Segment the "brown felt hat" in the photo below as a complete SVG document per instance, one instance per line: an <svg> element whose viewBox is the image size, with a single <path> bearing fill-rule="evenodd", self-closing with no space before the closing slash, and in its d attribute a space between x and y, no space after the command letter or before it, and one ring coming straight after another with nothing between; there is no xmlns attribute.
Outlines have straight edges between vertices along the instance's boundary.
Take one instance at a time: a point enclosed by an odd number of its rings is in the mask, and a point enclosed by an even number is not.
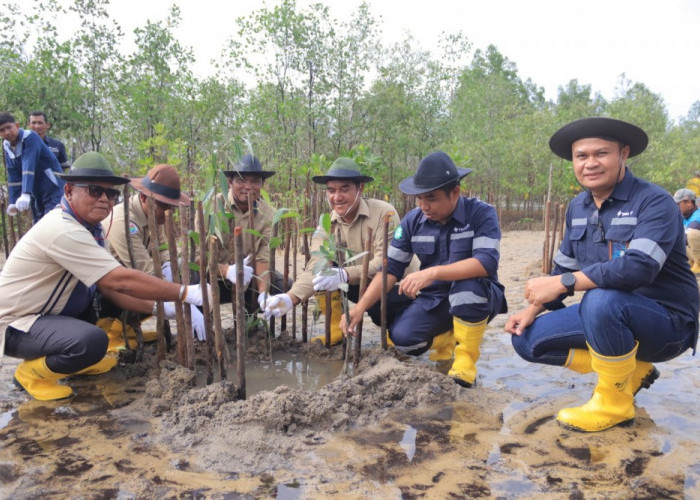
<svg viewBox="0 0 700 500"><path fill-rule="evenodd" d="M159 164L150 169L145 177L131 179L130 183L133 188L142 193L153 197L157 200L170 205L177 206L184 206L190 204L190 197L180 191L180 180L176 169L172 166L164 164Z"/></svg>

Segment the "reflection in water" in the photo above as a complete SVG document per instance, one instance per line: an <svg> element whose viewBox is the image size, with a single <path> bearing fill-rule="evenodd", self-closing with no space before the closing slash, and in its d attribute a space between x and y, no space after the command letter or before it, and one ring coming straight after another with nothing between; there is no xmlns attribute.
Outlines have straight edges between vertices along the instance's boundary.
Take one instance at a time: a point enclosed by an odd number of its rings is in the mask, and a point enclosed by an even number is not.
<svg viewBox="0 0 700 500"><path fill-rule="evenodd" d="M15 410L10 410L0 414L0 429L6 427L11 420L15 412Z"/></svg>
<svg viewBox="0 0 700 500"><path fill-rule="evenodd" d="M295 389L310 391L315 391L337 378L341 373L343 361L339 360L320 359L308 358L304 355L277 351L273 355L273 362L265 361L246 361L246 392L248 396L263 391L270 391L282 385ZM205 378L204 367L197 366L197 386L205 386ZM228 377L231 382L237 383L237 373L235 364L228 369Z"/></svg>
<svg viewBox="0 0 700 500"><path fill-rule="evenodd" d="M417 432L415 428L411 426L406 426L406 430L399 444L403 448L410 463L412 461L415 454L416 448L416 434Z"/></svg>

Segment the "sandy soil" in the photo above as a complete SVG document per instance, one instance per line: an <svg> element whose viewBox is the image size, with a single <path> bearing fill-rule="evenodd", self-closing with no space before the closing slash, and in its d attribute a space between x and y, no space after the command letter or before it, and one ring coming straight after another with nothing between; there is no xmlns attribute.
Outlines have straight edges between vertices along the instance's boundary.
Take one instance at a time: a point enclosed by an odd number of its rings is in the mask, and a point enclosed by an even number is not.
<svg viewBox="0 0 700 500"><path fill-rule="evenodd" d="M0 498L315 498L331 496L346 498L700 498L700 422L697 418L700 383L695 358L689 353L660 366L661 376L651 389L639 393L635 426L590 435L566 431L552 421L557 409L588 400L596 376L581 376L560 368L527 364L514 354L503 328L506 314L493 320L484 340L477 387L464 390L444 375L449 366L428 361L427 357L405 358L379 348L378 330L365 321L364 359L353 377L340 376L341 350L301 345L284 335L274 343L275 355L293 356L292 366L306 366L301 384L286 384L252 394L245 400L236 400L235 379L199 386L201 364L195 374L167 360L157 367L153 347L147 350L144 362L121 366L109 374L69 380L78 394L68 401L47 403L31 400L11 383L16 360L3 358L0 371ZM503 234L500 279L506 285L511 312L523 307L522 289L528 277L539 275L542 233L518 231ZM252 339L248 358L254 361L267 351L263 339ZM331 373L326 384L316 376L325 369ZM280 363L262 364L272 370ZM254 371L248 378L265 377Z"/></svg>

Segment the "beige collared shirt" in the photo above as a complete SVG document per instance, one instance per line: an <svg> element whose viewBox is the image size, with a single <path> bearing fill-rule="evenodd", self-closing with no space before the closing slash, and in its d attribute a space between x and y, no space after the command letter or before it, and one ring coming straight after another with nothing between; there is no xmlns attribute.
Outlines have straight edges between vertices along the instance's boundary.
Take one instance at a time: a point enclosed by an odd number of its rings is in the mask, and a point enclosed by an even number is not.
<svg viewBox="0 0 700 500"><path fill-rule="evenodd" d="M132 242L135 264L135 268L154 276L154 268L150 250L151 231L148 222L148 218L141 205L138 193L131 196L129 206L129 236ZM128 245L124 224L124 203L114 206L112 224L107 237L110 245L110 252L116 259L126 267L131 268ZM167 239L164 226L158 225L158 237L161 248L160 255L161 264L169 261L169 252L167 246ZM109 222L106 218L103 224L106 233Z"/></svg>
<svg viewBox="0 0 700 500"><path fill-rule="evenodd" d="M331 232L335 235L336 227L340 227L340 246L350 250L354 256L364 251L368 228L372 228L372 253L368 273L368 280L372 279L381 268L382 262L383 238L383 223L385 215L390 214L389 238L393 237L393 230L399 226L400 219L396 210L392 205L384 201L368 198L362 198L358 206L358 212L355 220L350 223L343 222L335 211L331 212ZM304 270L298 276L289 292L301 300L307 299L314 293L312 281L321 258L317 253L326 237L325 232L322 228L317 228L311 240L311 257ZM348 274L348 282L352 285L359 285L361 278L363 259L359 258L345 267ZM415 258L406 270L406 274L418 270L419 264Z"/></svg>
<svg viewBox="0 0 700 500"><path fill-rule="evenodd" d="M5 329L10 325L22 331L28 331L41 315L58 315L64 310L79 281L89 288L111 271L121 265L109 253L107 249L100 246L89 232L71 216L56 208L48 213L24 235L13 249L0 274L0 352L4 353Z"/></svg>

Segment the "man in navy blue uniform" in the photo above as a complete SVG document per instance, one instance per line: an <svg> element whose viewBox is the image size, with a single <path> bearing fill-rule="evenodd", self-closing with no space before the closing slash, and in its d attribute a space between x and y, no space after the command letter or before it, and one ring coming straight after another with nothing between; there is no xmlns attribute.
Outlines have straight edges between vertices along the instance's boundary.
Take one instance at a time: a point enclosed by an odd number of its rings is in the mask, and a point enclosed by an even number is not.
<svg viewBox="0 0 700 500"><path fill-rule="evenodd" d="M55 176L63 172L56 157L48 148L37 134L31 131L21 129L13 116L9 113L0 113L0 135L3 139L5 162L7 169L10 205L7 210L8 214L13 215L18 211L22 212L31 208L33 220L35 223L49 211L57 206L60 202L63 192L64 181Z"/></svg>
<svg viewBox="0 0 700 500"><path fill-rule="evenodd" d="M46 114L42 111L35 111L30 114L29 121L29 128L39 135L50 150L56 157L62 169L67 170L70 166L64 144L60 141L47 135L47 131L51 128L51 124L48 120Z"/></svg>
<svg viewBox="0 0 700 500"><path fill-rule="evenodd" d="M697 283L686 258L683 222L673 199L665 190L633 175L625 162L647 148L647 134L635 125L610 118L594 117L574 121L562 127L549 140L550 149L557 155L572 162L576 179L585 190L570 203L566 217L566 233L555 259L555 267L551 276L535 278L527 282L524 293L530 305L509 318L506 325L516 352L528 361L566 367L578 373L597 372L598 380L592 398L581 407L560 409L556 419L563 427L590 432L635 422L634 395L643 387L648 388L659 375L652 362L662 362L678 356L689 348L694 349L697 341L699 296ZM575 291L585 292L580 303L564 307L561 300ZM539 316L547 308L553 312Z"/></svg>
<svg viewBox="0 0 700 500"><path fill-rule="evenodd" d="M508 311L502 287L497 278L500 239L501 235L495 208L477 199L460 196L460 180L470 173L471 169L457 168L445 152L434 152L422 159L414 175L402 181L399 186L402 192L416 196L418 207L407 214L395 232L388 251L387 284L390 289L404 273L413 256L418 256L421 269L404 277L399 286L399 293L413 299L404 306L390 311L388 320L390 337L397 349L409 354L418 355L431 348L439 350L442 344L456 341L453 364L449 374L460 386L471 387L476 381L476 364L480 354L480 346L488 321L496 315ZM356 306L340 322L345 333L353 334L364 312L380 298L383 277L378 273Z"/></svg>

